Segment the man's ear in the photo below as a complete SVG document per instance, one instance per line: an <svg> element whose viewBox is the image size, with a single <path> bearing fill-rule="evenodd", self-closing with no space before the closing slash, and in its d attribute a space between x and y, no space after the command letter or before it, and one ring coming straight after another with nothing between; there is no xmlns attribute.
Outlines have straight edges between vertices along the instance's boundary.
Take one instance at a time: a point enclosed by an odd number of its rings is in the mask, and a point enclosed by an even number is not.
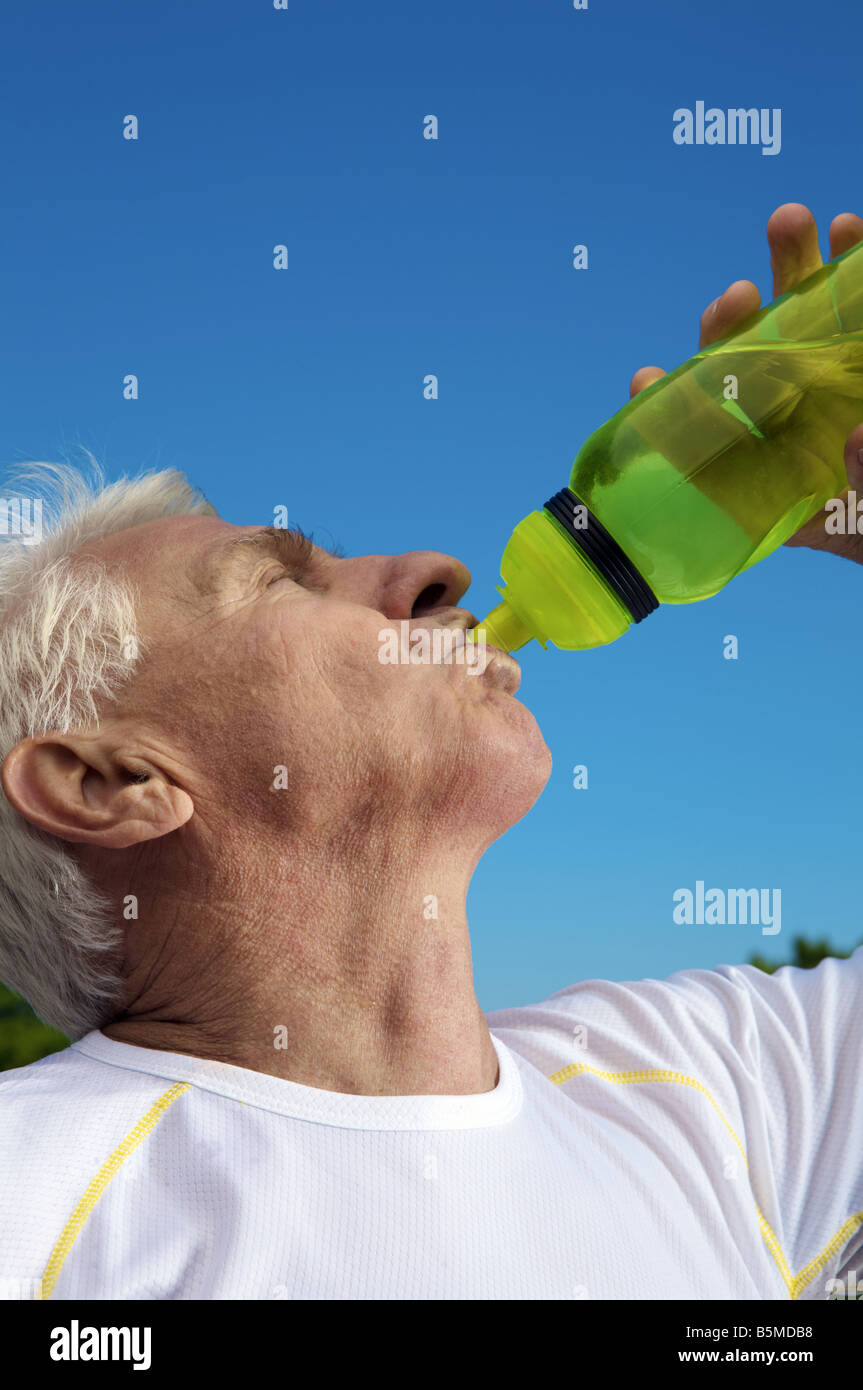
<svg viewBox="0 0 863 1390"><path fill-rule="evenodd" d="M194 812L193 799L150 759L129 755L96 735L48 735L24 739L9 752L0 771L3 792L15 809L33 825L64 840L107 848L125 848L169 833L184 824Z"/></svg>

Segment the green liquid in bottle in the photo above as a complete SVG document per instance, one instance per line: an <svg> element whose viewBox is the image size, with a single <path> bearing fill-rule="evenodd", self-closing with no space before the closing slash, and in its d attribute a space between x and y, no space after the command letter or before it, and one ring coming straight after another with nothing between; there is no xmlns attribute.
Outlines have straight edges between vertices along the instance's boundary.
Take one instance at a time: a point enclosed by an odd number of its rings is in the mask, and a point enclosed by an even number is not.
<svg viewBox="0 0 863 1390"><path fill-rule="evenodd" d="M849 250L747 320L739 328L642 392L586 440L576 459L569 483L576 526L568 528L547 510L532 513L515 530L502 559L503 601L482 624L489 642L512 651L534 637L567 648L591 647L616 639L633 621L632 608L579 541L579 529L590 529L592 513L661 603L687 603L713 596L736 575L768 555L848 487L842 450L848 433L863 419L863 244ZM588 510L587 519L576 511L579 500Z"/></svg>

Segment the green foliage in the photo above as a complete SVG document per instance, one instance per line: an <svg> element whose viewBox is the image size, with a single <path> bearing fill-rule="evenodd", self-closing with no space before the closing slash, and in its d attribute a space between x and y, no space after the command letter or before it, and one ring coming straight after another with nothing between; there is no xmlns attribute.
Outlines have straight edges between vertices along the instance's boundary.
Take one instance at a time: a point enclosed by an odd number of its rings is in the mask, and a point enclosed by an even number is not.
<svg viewBox="0 0 863 1390"><path fill-rule="evenodd" d="M825 937L816 941L810 941L800 935L793 939L791 960L785 961L771 962L759 954L755 954L749 957L749 963L767 973L773 973L784 965L788 964L805 969L812 969L827 957L846 959L851 955L852 951L845 952L834 950Z"/></svg>
<svg viewBox="0 0 863 1390"><path fill-rule="evenodd" d="M69 1039L63 1034L39 1020L25 1000L0 983L0 1071L21 1067L51 1053L61 1050L69 1045Z"/></svg>

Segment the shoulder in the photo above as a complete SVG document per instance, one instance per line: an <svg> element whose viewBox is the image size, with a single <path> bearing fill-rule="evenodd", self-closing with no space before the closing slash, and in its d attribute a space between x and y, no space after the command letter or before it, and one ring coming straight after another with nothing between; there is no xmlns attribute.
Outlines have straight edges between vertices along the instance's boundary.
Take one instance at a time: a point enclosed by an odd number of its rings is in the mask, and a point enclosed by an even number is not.
<svg viewBox="0 0 863 1390"><path fill-rule="evenodd" d="M570 1064L586 1061L608 1070L666 1068L724 1079L765 1061L765 1054L774 1051L779 1060L813 1048L838 1050L850 1037L860 1043L863 1030L863 946L847 959L828 958L812 971L787 966L770 975L750 965L721 965L713 969L681 970L665 978L623 982L593 979L576 983L535 1004L492 1012L485 1016L490 1030L534 1065L550 1073Z"/></svg>
<svg viewBox="0 0 863 1390"><path fill-rule="evenodd" d="M87 1148L90 1137L102 1154L105 1143L118 1142L172 1086L172 1079L145 1071L111 1064L84 1050L87 1040L83 1038L80 1049L77 1043L23 1067L0 1073L0 1168L22 1152L36 1153L46 1149L56 1152L58 1143L65 1143L67 1160Z"/></svg>
<svg viewBox="0 0 863 1390"><path fill-rule="evenodd" d="M19 1224L40 1213L68 1214L69 1199L76 1200L94 1176L142 1120L171 1082L165 1079L108 1065L84 1054L74 1045L23 1067L0 1073L0 1227Z"/></svg>
<svg viewBox="0 0 863 1390"><path fill-rule="evenodd" d="M38 1279L58 1236L82 1202L98 1200L106 1173L113 1176L140 1145L161 1116L174 1092L190 1089L164 1077L109 1064L72 1046L20 1068L0 1073L0 1229L5 1234L0 1246L0 1298L5 1283Z"/></svg>

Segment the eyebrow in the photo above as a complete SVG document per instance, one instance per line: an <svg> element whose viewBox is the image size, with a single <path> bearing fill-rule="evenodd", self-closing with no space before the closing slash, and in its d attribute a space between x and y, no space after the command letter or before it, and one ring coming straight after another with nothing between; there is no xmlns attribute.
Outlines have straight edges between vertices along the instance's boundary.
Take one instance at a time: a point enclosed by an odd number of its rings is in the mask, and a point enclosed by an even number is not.
<svg viewBox="0 0 863 1390"><path fill-rule="evenodd" d="M214 551L209 552L200 565L193 567L191 574L193 584L203 594L211 594L222 589L227 578L260 556L271 556L287 568L301 573L307 578L314 564L317 550L336 558L343 558L345 553L341 546L329 547L316 545L310 536L298 526L286 527L263 527L251 534L245 534L234 538Z"/></svg>

